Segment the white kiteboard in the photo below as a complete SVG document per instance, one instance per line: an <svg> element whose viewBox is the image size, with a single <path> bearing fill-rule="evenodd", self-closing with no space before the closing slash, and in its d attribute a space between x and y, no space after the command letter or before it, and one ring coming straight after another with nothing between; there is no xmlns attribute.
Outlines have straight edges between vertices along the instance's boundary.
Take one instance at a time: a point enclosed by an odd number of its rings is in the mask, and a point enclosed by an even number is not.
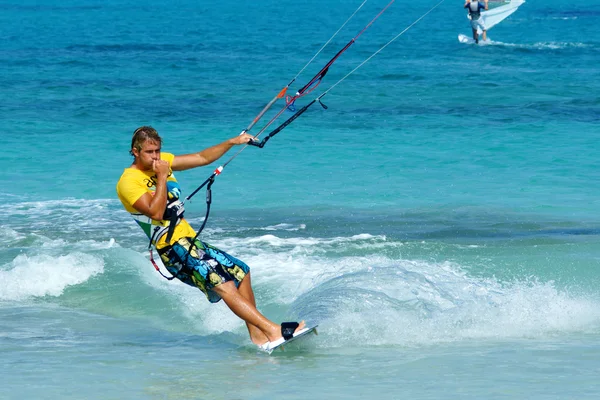
<svg viewBox="0 0 600 400"><path fill-rule="evenodd" d="M260 347L269 354L278 349L285 350L285 346L299 339L308 337L309 334L313 334L318 335L317 329L318 325L303 329L295 333L291 339L285 340L282 338L275 342L270 342Z"/></svg>
<svg viewBox="0 0 600 400"><path fill-rule="evenodd" d="M475 44L475 40L471 37L469 37L463 34L459 34L458 36L458 40L460 43L469 44ZM490 39L484 40L480 39L479 42L479 44L487 44L491 43L491 40Z"/></svg>

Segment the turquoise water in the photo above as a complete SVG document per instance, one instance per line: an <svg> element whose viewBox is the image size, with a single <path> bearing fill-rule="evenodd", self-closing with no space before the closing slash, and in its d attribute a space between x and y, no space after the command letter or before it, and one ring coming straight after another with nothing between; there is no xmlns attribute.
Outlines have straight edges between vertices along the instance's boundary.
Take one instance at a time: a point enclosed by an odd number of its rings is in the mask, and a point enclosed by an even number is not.
<svg viewBox="0 0 600 400"><path fill-rule="evenodd" d="M456 36L470 32L461 4L445 1L368 62L337 85L351 71L438 3L394 3L332 66L318 88L296 102L298 108L325 92L326 110L316 104L260 149L247 147L229 163L214 184L212 212L202 238L249 263L259 308L274 321L301 319L320 325L319 335L270 357L252 347L242 323L222 304L210 305L198 290L160 278L149 262L143 233L122 209L115 192L116 180L131 160L128 151L132 130L145 123L156 127L164 138L164 150L178 154L197 151L240 133L274 95L296 75L362 2L275 1L202 3L187 1L140 3L122 0L95 2L75 0L58 5L48 1L4 2L0 20L0 130L3 143L0 206L4 234L0 240L0 370L3 376L2 398L132 398L262 399L281 395L290 398L531 398L597 398L600 393L600 268L600 173L597 165L600 113L600 34L597 28L600 3L527 2L511 17L488 32L491 45L460 45ZM368 1L290 87L293 94L370 21L388 2ZM210 175L214 166L177 174L186 195ZM187 206L188 219L198 227L206 210L202 191ZM279 102L264 120L283 107Z"/></svg>

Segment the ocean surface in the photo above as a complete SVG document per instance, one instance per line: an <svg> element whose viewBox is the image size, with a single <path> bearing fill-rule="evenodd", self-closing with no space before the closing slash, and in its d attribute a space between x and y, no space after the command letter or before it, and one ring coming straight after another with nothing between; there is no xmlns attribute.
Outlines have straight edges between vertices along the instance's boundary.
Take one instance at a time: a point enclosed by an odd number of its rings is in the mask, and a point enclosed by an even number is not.
<svg viewBox="0 0 600 400"><path fill-rule="evenodd" d="M153 125L164 138L163 150L180 155L200 150L238 135L282 88L297 76L287 93L293 95L373 20L389 1L247 1L5 0L0 4L0 214L0 399L596 399L600 397L600 44L600 2L528 1L514 14L488 32L489 45L459 44L457 34L471 35L462 0L394 2L331 66L319 85L295 102L296 110L320 96L327 109L316 103L261 148L238 146L213 165L176 174L187 196L219 166L230 160L212 188L212 211L202 238L250 264L258 308L273 321L300 320L319 325L319 334L268 356L250 342L244 325L222 302L211 306L199 290L161 277L149 262L146 237L118 202L114 185L132 157L128 154L132 132L141 125ZM201 224L206 209L204 189L187 204L186 216L196 228ZM255 134L286 105L281 99L250 132ZM286 110L259 138L294 114Z"/></svg>

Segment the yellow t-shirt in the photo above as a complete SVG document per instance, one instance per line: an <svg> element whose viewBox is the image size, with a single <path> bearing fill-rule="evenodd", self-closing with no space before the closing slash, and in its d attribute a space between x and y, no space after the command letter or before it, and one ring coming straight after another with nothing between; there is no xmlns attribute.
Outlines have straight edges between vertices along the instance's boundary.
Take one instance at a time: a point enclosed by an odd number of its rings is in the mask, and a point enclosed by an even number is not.
<svg viewBox="0 0 600 400"><path fill-rule="evenodd" d="M175 242L182 237L194 237L196 233L186 220L182 218L176 226L170 243L165 243L169 225L169 220L154 220L141 213L132 206L138 200L146 193L153 195L156 189L156 174L152 171L142 171L131 167L125 169L118 182L116 188L118 196L124 207L132 216L140 226L149 238L153 238L153 244L159 249ZM171 169L167 181L168 198L174 197L179 198L180 188ZM172 153L161 153L161 159L168 162L170 167L175 157Z"/></svg>

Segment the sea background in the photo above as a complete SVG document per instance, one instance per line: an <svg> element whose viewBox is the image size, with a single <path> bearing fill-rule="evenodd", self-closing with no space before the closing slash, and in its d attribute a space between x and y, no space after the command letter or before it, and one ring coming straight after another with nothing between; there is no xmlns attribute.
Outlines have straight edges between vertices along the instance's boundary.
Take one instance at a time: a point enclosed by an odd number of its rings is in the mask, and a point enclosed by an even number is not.
<svg viewBox="0 0 600 400"><path fill-rule="evenodd" d="M128 152L132 133L139 125L153 125L164 138L163 150L179 154L197 151L237 135L305 65L359 6L361 1L196 1L66 0L7 0L0 3L0 213L0 399L266 399L597 399L600 395L600 171L597 164L600 147L600 2L528 1L515 14L488 32L491 45L460 45L456 35L471 32L460 0L437 1L395 2L332 66L318 88L296 102L297 109L327 90L326 110L316 104L261 148L247 147L231 161L214 183L212 212L202 238L249 263L258 306L273 321L300 320L319 325L319 335L268 356L250 343L244 325L222 303L210 305L199 290L160 277L149 262L146 237L120 205L114 185L132 159ZM305 84L388 3L370 0L292 84L291 95ZM186 196L206 179L217 164L176 174ZM198 228L206 211L204 190L187 203L186 217ZM425 17L334 88L339 80L421 17ZM219 161L223 164L243 148L238 146ZM280 100L262 122L284 106Z"/></svg>

